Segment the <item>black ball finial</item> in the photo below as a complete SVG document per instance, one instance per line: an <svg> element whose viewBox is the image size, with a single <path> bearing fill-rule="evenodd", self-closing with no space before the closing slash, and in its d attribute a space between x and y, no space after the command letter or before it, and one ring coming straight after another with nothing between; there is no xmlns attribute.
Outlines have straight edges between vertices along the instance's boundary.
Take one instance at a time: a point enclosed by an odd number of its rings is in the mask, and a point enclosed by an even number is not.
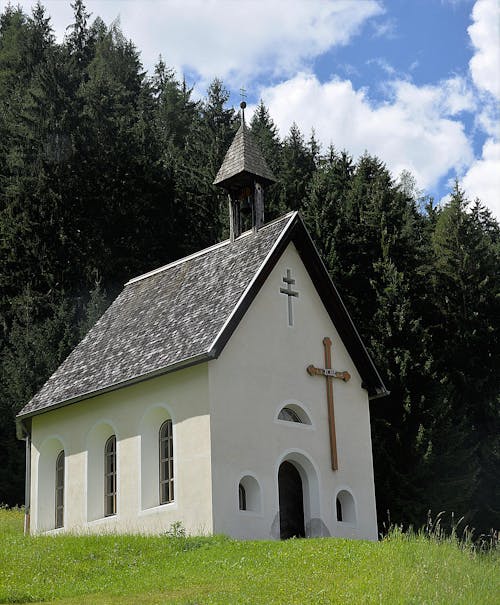
<svg viewBox="0 0 500 605"><path fill-rule="evenodd" d="M240 104L240 108L243 109L245 109L247 105L245 101L242 101Z"/></svg>

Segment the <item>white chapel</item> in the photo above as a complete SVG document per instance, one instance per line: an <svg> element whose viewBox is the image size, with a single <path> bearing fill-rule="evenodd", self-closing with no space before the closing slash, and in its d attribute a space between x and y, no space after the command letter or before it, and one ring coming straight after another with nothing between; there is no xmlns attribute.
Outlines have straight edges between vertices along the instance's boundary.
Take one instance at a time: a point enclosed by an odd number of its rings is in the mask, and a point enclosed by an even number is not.
<svg viewBox="0 0 500 605"><path fill-rule="evenodd" d="M26 441L26 531L34 534L65 532L129 532L162 533L178 522L191 534L221 533L244 539L276 539L292 537L337 536L377 540L377 525L371 442L369 401L388 394L298 212L264 223L264 189L275 180L243 119L214 182L228 192L230 215L230 239L130 280L106 312L17 417L18 435Z"/></svg>

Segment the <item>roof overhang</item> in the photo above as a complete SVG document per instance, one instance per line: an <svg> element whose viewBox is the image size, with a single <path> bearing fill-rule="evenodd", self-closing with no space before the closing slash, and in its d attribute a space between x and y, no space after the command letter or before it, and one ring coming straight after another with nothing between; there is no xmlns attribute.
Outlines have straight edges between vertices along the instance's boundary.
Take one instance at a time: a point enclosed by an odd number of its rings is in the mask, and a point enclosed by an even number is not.
<svg viewBox="0 0 500 605"><path fill-rule="evenodd" d="M198 364L209 361L214 358L213 353L207 352L206 353L185 359L175 363L155 370L146 374L141 374L124 381L118 382L99 389L83 393L75 397L56 402L43 408L15 416L19 420L24 420L40 414L67 406L71 404L90 399L115 390L129 386L180 370L185 369Z"/></svg>
<svg viewBox="0 0 500 605"><path fill-rule="evenodd" d="M252 173L246 170L244 170L228 177L223 180L215 181L213 184L224 189L229 192L237 191L244 187L249 186L256 182L260 183L265 188L276 182L276 181L261 175Z"/></svg>

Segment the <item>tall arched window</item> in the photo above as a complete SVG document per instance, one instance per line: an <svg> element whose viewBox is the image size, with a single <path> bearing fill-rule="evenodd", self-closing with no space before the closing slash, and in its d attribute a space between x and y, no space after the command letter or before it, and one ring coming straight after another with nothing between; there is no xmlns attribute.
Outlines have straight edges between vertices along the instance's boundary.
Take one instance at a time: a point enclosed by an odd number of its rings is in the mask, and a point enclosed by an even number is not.
<svg viewBox="0 0 500 605"><path fill-rule="evenodd" d="M64 455L64 449L58 455L56 460L55 475L55 528L61 528L64 524L64 468L65 464Z"/></svg>
<svg viewBox="0 0 500 605"><path fill-rule="evenodd" d="M104 451L105 463L105 474L104 497L105 516L115 515L117 509L116 505L117 479L116 456L116 436L112 435L106 442Z"/></svg>
<svg viewBox="0 0 500 605"><path fill-rule="evenodd" d="M160 471L159 476L160 480L159 484L160 492L160 504L165 504L174 500L174 463L173 444L172 421L170 418L162 424L159 433L159 457Z"/></svg>

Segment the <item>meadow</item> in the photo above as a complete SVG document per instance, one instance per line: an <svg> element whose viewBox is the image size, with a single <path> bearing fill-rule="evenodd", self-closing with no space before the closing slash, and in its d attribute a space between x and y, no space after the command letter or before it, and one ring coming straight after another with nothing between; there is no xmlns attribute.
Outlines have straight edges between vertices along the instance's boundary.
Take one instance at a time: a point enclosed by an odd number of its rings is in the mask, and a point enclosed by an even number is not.
<svg viewBox="0 0 500 605"><path fill-rule="evenodd" d="M482 553L470 545L460 545L455 539L394 531L379 543L331 538L283 541L236 541L223 536L207 537L119 535L81 536L70 535L26 537L22 533L23 519L22 510L0 510L0 603L55 603L63 605L90 605L231 604L265 605L286 604L415 604L485 604L498 605L500 601L500 550L491 548Z"/></svg>

